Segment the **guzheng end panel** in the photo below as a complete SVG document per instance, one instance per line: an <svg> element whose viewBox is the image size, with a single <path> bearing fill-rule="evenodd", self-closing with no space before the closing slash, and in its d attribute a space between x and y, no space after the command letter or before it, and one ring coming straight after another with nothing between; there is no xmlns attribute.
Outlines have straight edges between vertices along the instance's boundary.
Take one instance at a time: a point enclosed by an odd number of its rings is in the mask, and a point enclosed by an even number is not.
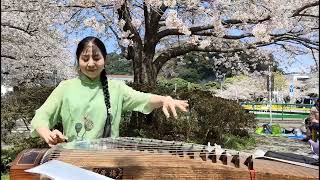
<svg viewBox="0 0 320 180"><path fill-rule="evenodd" d="M38 165L39 165L40 162L44 154L47 150L48 149L27 149L18 154L16 158L12 163L10 170L10 180L39 180L40 176L38 175L25 172L24 170L29 169Z"/></svg>

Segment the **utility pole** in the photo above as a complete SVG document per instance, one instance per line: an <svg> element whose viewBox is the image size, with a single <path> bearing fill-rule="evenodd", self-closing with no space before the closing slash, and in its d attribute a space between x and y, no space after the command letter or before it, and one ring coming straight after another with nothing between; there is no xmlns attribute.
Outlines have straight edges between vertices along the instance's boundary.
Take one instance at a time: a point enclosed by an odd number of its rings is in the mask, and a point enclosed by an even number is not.
<svg viewBox="0 0 320 180"><path fill-rule="evenodd" d="M270 108L269 106L270 121L270 125L272 125L272 84L271 86L272 81L271 78L272 74L271 70L271 66L270 63L268 68L269 72L269 76L268 74L269 78L268 77L269 85L268 87L269 91L269 104Z"/></svg>

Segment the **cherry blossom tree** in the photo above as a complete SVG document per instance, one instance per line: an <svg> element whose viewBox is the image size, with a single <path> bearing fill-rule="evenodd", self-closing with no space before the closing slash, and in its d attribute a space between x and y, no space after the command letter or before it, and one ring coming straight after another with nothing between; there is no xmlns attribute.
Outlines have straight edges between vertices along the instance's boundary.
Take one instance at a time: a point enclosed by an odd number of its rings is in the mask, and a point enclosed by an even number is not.
<svg viewBox="0 0 320 180"><path fill-rule="evenodd" d="M271 49L265 49L261 56L268 57L270 53L281 50L294 54L318 53L319 49L319 19L319 1L313 0L244 0L240 1L220 0L103 0L52 0L42 9L45 16L55 14L53 20L45 17L44 23L54 23L56 29L63 30L70 44L75 44L83 34L89 32L105 39L109 42L114 40L125 57L133 61L134 79L135 83L143 83L154 86L157 76L163 65L173 58L181 56L191 52L210 52L227 57L231 53L235 54L232 58L228 58L227 62L239 60L238 52L249 52L273 45Z"/></svg>
<svg viewBox="0 0 320 180"><path fill-rule="evenodd" d="M49 84L53 84L55 79L64 79L70 77L73 71L69 67L68 63L71 59L71 56L65 48L65 43L62 35L52 27L53 22L58 19L53 16L58 12L58 9L50 8L50 1L18 0L3 0L1 3L1 83L14 86L21 85Z"/></svg>
<svg viewBox="0 0 320 180"><path fill-rule="evenodd" d="M134 76L135 83L143 83L154 85L158 73L164 64L171 59L193 51L217 53L221 55L253 50L274 44L271 52L280 49L296 54L318 52L319 48L318 18L319 14L318 7L320 1L300 0L261 0L257 1L247 0L241 1L209 0L205 1L195 0L122 0L118 1L110 0L82 0L80 1L59 1L59 7L64 8L65 12L73 11L74 13L63 24L67 32L74 32L87 27L104 37L115 37L119 46L127 59L133 60ZM239 59L234 55L235 60ZM264 55L269 56L269 52Z"/></svg>
<svg viewBox="0 0 320 180"><path fill-rule="evenodd" d="M261 97L267 97L268 93L266 87L266 79L264 76L251 74L251 76L247 76L243 75L234 77L233 78L229 78L226 83L223 84L222 89L214 90L215 96L221 97L227 99L237 100L248 101L255 101L256 98Z"/></svg>
<svg viewBox="0 0 320 180"><path fill-rule="evenodd" d="M253 73L248 76L240 75L242 76L236 76L232 78L228 78L223 85L223 89L213 90L215 95L226 99L239 100L250 101L254 100L259 97L268 99L267 80L267 73L263 74L257 74ZM306 80L295 80L293 83L295 87L293 97L291 97L294 101L297 100L302 100L307 97L319 95L319 72L312 72ZM285 97L290 97L290 92L289 88L292 83L292 77L283 75L279 72L273 72L274 79L273 84L274 88L272 100L277 101L283 102Z"/></svg>
<svg viewBox="0 0 320 180"><path fill-rule="evenodd" d="M295 84L294 98L297 100L301 100L304 98L312 96L319 96L319 72L314 72L309 75L310 78L307 79L303 81L300 81L296 80L294 84ZM287 88L286 92L289 94L289 88Z"/></svg>

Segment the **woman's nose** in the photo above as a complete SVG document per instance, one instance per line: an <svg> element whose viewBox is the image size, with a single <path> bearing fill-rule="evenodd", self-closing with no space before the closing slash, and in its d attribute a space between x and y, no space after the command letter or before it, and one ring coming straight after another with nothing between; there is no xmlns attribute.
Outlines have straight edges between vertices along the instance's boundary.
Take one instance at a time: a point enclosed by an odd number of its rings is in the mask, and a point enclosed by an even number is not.
<svg viewBox="0 0 320 180"><path fill-rule="evenodd" d="M95 64L93 59L91 57L88 62L88 66L94 66Z"/></svg>

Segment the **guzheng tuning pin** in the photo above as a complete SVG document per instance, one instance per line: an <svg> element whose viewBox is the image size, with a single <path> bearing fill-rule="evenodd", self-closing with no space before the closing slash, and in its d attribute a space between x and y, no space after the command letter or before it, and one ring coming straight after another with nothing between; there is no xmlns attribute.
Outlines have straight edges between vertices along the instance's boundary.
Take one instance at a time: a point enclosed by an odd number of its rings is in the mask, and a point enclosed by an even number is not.
<svg viewBox="0 0 320 180"><path fill-rule="evenodd" d="M212 161L212 163L216 163L216 154L215 149L213 150L210 152L209 151L208 159L211 159Z"/></svg>
<svg viewBox="0 0 320 180"><path fill-rule="evenodd" d="M187 153L187 157L188 155L190 159L194 159L194 152L192 152L193 148L194 150L194 145L192 144L190 148L190 151L188 152Z"/></svg>
<svg viewBox="0 0 320 180"><path fill-rule="evenodd" d="M239 152L237 154L233 155L232 160L231 158L231 162L235 165L235 167L239 168L240 167L240 163Z"/></svg>
<svg viewBox="0 0 320 180"><path fill-rule="evenodd" d="M253 170L253 158L251 154L248 158L247 157L244 163L244 165L246 165L247 166L249 170Z"/></svg>
<svg viewBox="0 0 320 180"><path fill-rule="evenodd" d="M206 158L206 154L205 150L206 152L205 148L201 150L200 155L199 155L202 160L204 161L208 160Z"/></svg>
<svg viewBox="0 0 320 180"><path fill-rule="evenodd" d="M194 159L194 153L192 152L188 152L187 155L188 155L190 159Z"/></svg>
<svg viewBox="0 0 320 180"><path fill-rule="evenodd" d="M178 152L179 157L184 157L184 151L182 150L183 144L180 144L180 149L179 147L180 150Z"/></svg>
<svg viewBox="0 0 320 180"><path fill-rule="evenodd" d="M179 158L180 157L184 157L184 152L185 151L182 150L178 151Z"/></svg>
<svg viewBox="0 0 320 180"><path fill-rule="evenodd" d="M227 165L227 151L225 150L220 156L219 160L222 161L223 164L226 165Z"/></svg>
<svg viewBox="0 0 320 180"><path fill-rule="evenodd" d="M147 151L151 153L154 153L154 150L150 148L147 150Z"/></svg>
<svg viewBox="0 0 320 180"><path fill-rule="evenodd" d="M214 150L214 147L210 145L210 143L209 141L207 147L206 145L206 149L209 153L210 152Z"/></svg>

